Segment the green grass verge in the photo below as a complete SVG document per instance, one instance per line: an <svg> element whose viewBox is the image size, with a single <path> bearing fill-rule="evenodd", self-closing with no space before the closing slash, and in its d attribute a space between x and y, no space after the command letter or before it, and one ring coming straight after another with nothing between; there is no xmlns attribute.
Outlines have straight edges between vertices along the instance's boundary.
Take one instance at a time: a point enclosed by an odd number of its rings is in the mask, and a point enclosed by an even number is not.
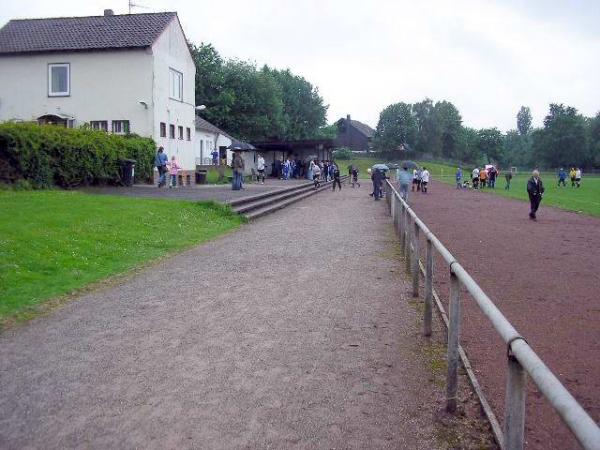
<svg viewBox="0 0 600 450"><path fill-rule="evenodd" d="M557 183L558 179L556 173L542 173L541 176L546 189L542 204L594 216L600 216L600 177L594 176L584 176L581 189L570 188L570 179L567 183L567 188L558 188ZM513 177L510 190L505 190L505 175L501 173L494 190L488 189L479 192L498 195L519 200L528 201L526 189L527 180L531 177L529 173L518 173ZM424 162L419 164L426 166L435 180L454 185L456 167L438 163ZM463 166L464 178L470 177L473 166Z"/></svg>
<svg viewBox="0 0 600 450"><path fill-rule="evenodd" d="M388 161L380 159L372 158L354 158L349 160L337 160L336 162L339 166L342 174L348 174L348 166L351 165L358 167L359 171L359 178L364 179L370 179L370 175L368 174L367 169L372 167L375 163L384 163Z"/></svg>
<svg viewBox="0 0 600 450"><path fill-rule="evenodd" d="M78 192L58 191L37 191L31 192L0 191L0 263L0 325L34 315L42 303L112 276L129 270L173 252L208 240L239 226L244 220L225 207L211 202L192 202L89 195Z"/></svg>

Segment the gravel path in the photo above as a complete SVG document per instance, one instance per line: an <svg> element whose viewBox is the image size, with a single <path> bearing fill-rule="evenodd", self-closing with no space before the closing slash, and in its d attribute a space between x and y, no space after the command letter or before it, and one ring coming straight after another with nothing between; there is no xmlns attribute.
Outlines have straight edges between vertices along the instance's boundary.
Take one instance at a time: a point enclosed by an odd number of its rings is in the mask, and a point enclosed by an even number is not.
<svg viewBox="0 0 600 450"><path fill-rule="evenodd" d="M600 272L600 219L573 213L541 205L537 223L528 219L528 203L474 191L458 191L452 186L434 182L428 195L414 194L408 199L419 216L457 258L555 374L596 421L600 421ZM472 300L467 297L464 303L462 340L485 391L498 415L502 419L505 384L505 347L487 319L483 317ZM527 448L544 450L578 448L576 441L540 393L530 385L527 412ZM440 264L437 257L436 283L444 298L448 298L448 269Z"/></svg>
<svg viewBox="0 0 600 450"><path fill-rule="evenodd" d="M422 344L415 311L403 297L407 289L399 264L390 254L390 245L396 242L382 202L373 202L366 189L345 189L340 193L324 192L250 224L229 235L165 260L119 284L82 296L52 314L0 335L0 448L391 448L434 449L441 445L435 440L434 409L439 396L417 348Z"/></svg>

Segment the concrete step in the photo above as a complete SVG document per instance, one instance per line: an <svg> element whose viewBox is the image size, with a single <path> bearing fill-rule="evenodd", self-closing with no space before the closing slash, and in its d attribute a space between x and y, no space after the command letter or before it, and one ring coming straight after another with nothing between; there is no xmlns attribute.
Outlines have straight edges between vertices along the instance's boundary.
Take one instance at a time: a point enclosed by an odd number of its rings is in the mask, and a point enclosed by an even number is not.
<svg viewBox="0 0 600 450"><path fill-rule="evenodd" d="M265 192L232 200L227 203L234 209L238 206L254 202L258 200L280 195L284 193L293 192L300 190L313 186L313 182L307 181L308 182L289 187Z"/></svg>
<svg viewBox="0 0 600 450"><path fill-rule="evenodd" d="M282 198L272 198L271 201L265 202L261 202L261 205L243 213L248 220L253 220L275 211L276 211L313 195L324 190L332 189L332 181L328 182L322 183L320 188L315 190L312 184L310 189L300 191L284 197ZM344 182L349 176L342 176L340 181Z"/></svg>

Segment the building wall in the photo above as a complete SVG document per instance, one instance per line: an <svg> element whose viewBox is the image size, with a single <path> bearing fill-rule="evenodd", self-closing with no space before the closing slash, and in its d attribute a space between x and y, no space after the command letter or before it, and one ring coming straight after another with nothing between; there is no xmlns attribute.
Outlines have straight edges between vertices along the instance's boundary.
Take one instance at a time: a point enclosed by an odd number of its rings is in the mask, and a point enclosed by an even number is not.
<svg viewBox="0 0 600 450"><path fill-rule="evenodd" d="M16 120L33 121L46 114L60 114L75 117L74 126L79 126L87 122L97 120L106 120L110 130L112 120L130 120L130 132L152 137L152 111L150 107L152 96L152 53L146 50L120 50L122 51L49 53L26 55L0 56L0 121ZM70 95L66 97L48 97L48 67L49 63L70 63ZM145 109L138 101L145 100L149 105L149 109Z"/></svg>
<svg viewBox="0 0 600 450"><path fill-rule="evenodd" d="M192 59L182 30L179 21L174 19L152 46L153 62L152 72L153 76L153 135L158 145L163 146L168 157L175 155L185 171L195 171L196 160L195 139L195 66ZM183 74L183 97L182 101L170 98L170 72L171 68ZM166 123L167 137L160 137L160 122ZM175 139L169 138L169 127L172 123L175 127ZM178 138L178 126L183 126L184 135L182 140ZM191 136L189 141L187 140L186 131L189 127Z"/></svg>
<svg viewBox="0 0 600 450"><path fill-rule="evenodd" d="M217 137L216 133L209 132L204 130L196 129L196 132L194 146L195 156L199 162L199 164L211 164L212 160L212 156L211 154L215 147L217 141Z"/></svg>

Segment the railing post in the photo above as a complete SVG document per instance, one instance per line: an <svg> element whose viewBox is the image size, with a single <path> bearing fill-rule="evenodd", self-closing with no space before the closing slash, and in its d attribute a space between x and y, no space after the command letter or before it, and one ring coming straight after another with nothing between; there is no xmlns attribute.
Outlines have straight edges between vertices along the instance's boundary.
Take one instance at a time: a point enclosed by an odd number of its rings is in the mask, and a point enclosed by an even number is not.
<svg viewBox="0 0 600 450"><path fill-rule="evenodd" d="M419 276L420 272L419 267L419 239L420 231L419 227L414 220L413 243L413 255L411 273L412 271L412 291L413 297L419 297Z"/></svg>
<svg viewBox="0 0 600 450"><path fill-rule="evenodd" d="M394 225L395 227L395 206L396 208L395 201L395 194L391 199L389 203L390 211Z"/></svg>
<svg viewBox="0 0 600 450"><path fill-rule="evenodd" d="M405 234L404 232L405 226L406 220L405 222L406 217L405 212L405 207L403 203L401 201L400 218L400 228L399 226L400 239L401 251L404 256L405 252Z"/></svg>
<svg viewBox="0 0 600 450"><path fill-rule="evenodd" d="M446 408L448 412L452 413L456 412L457 406L458 371L459 359L459 353L458 349L459 345L461 309L460 302L460 282L450 266L451 274L450 294L449 315L448 342L447 357L448 370L447 377L447 403Z"/></svg>
<svg viewBox="0 0 600 450"><path fill-rule="evenodd" d="M411 253L411 217L409 213L408 209L405 209L404 235L405 245L405 250L404 254L405 260L405 264L407 273L410 273L411 265L410 261Z"/></svg>
<svg viewBox="0 0 600 450"><path fill-rule="evenodd" d="M424 336L431 336L432 332L432 312L433 290L433 273L434 261L433 246L431 241L428 237L427 241L426 252L425 290L424 326Z"/></svg>
<svg viewBox="0 0 600 450"><path fill-rule="evenodd" d="M526 382L527 376L525 371L516 358L509 353L508 360L508 367L505 406L504 440L506 450L522 450L524 446L525 404L526 404Z"/></svg>

